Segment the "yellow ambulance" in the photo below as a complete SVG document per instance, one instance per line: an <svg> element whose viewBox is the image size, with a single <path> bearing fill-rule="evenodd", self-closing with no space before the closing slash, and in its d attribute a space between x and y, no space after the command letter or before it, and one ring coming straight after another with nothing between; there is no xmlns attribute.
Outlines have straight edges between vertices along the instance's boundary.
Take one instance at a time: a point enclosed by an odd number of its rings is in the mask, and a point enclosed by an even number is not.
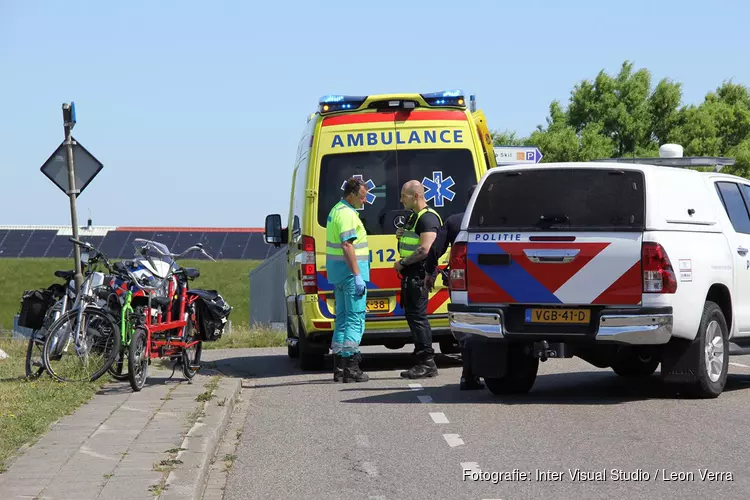
<svg viewBox="0 0 750 500"><path fill-rule="evenodd" d="M310 116L299 143L293 173L288 221L284 224L278 213L266 217L265 241L276 246L286 245L287 267L285 286L289 357L299 357L302 370L322 370L324 355L329 352L335 317L333 286L327 281L325 264L326 222L329 211L342 198L344 182L350 177L361 176L370 193L359 215L369 236L371 280L368 284L366 328L361 345L383 345L396 350L413 341L400 301L400 281L393 267L398 258L396 230L409 216L400 203L400 191L405 182L416 178L424 184L426 201L443 219L465 210L469 190L496 161L491 136L482 112L475 110L475 97L453 90L426 94L396 94L361 96L331 95L320 98L317 111ZM434 341L439 343L441 352L456 352L457 347L447 319L448 292L439 278L429 298L428 311ZM447 265L447 254L440 261L441 268Z"/></svg>

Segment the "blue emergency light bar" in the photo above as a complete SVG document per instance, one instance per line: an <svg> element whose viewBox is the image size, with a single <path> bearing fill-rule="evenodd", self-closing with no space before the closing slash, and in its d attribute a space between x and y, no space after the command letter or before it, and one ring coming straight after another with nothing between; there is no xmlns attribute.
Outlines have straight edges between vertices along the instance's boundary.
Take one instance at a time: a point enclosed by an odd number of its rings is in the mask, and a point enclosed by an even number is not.
<svg viewBox="0 0 750 500"><path fill-rule="evenodd" d="M461 90L450 90L448 91L437 92L431 93L421 94L421 96L429 106L451 106L466 107L465 93Z"/></svg>
<svg viewBox="0 0 750 500"><path fill-rule="evenodd" d="M328 95L320 98L319 101L319 109L320 113L327 113L346 110L353 110L359 108L364 103L368 96L356 96L334 95Z"/></svg>

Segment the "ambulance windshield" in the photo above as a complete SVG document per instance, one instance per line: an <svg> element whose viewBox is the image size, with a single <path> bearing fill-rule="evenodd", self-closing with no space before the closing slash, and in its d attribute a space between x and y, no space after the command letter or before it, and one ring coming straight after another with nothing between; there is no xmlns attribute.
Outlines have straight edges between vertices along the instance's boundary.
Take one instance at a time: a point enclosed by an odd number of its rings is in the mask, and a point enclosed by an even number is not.
<svg viewBox="0 0 750 500"><path fill-rule="evenodd" d="M368 186L369 192L367 202L360 212L360 217L369 235L395 234L399 217L406 213L400 201L401 188L405 182L415 179L421 181L427 187L425 195L429 206L437 211L443 220L453 214L463 212L468 201L468 189L477 182L471 150L466 149L410 149L395 151L379 151L333 154L324 156L322 160L319 189L318 212L318 223L325 228L328 212L342 198L344 181L351 176L360 175Z"/></svg>

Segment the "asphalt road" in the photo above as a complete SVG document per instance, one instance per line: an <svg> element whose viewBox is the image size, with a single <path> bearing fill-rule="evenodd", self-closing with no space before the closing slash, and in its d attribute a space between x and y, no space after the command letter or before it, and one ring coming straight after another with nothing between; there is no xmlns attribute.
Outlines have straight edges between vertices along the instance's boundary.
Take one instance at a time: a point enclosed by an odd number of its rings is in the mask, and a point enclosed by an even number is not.
<svg viewBox="0 0 750 500"><path fill-rule="evenodd" d="M577 358L543 362L533 390L523 397L501 399L486 391L459 392L460 363L442 356L438 361L440 375L432 379L411 381L399 378L399 372L409 366L411 345L397 352L377 347L364 347L365 368L372 380L359 384L333 384L330 372L301 372L283 348L204 351L204 359L219 360L218 368L228 375L254 378L255 388L245 390L249 411L237 458L228 480L225 499L244 499L389 499L739 499L750 499L750 433L746 432L750 418L750 357L733 357L726 391L716 400L688 400L664 387L656 375L644 382L625 381L609 370L596 369Z"/></svg>

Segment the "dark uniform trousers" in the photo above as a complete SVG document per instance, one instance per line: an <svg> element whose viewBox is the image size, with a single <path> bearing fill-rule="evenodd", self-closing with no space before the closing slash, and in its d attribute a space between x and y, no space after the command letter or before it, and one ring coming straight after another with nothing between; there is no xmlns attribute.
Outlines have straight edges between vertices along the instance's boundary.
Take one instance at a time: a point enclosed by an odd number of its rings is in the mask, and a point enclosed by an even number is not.
<svg viewBox="0 0 750 500"><path fill-rule="evenodd" d="M434 356L434 351L432 345L432 334L430 325L427 316L428 296L428 292L425 288L424 270L420 274L412 273L402 277L401 288L401 304L405 313L405 317L414 337L415 349L415 355Z"/></svg>

